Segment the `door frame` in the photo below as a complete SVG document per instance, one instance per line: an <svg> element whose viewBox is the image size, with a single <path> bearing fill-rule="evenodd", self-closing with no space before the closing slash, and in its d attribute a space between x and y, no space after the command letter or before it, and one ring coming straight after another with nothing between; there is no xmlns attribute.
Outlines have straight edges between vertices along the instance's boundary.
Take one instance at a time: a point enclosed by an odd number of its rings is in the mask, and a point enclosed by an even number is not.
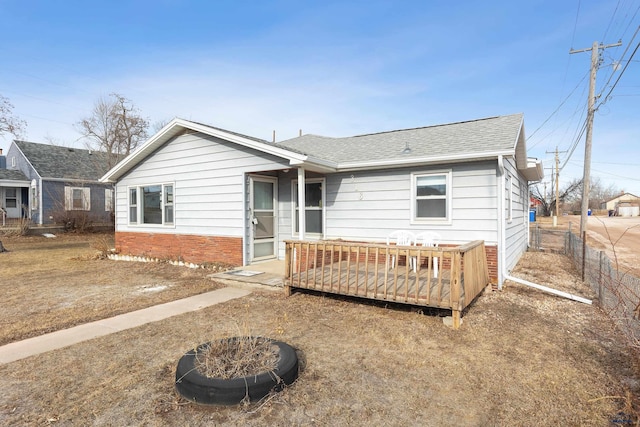
<svg viewBox="0 0 640 427"><path fill-rule="evenodd" d="M250 174L249 177L249 193L248 216L249 255L248 264L258 261L277 259L278 257L279 236L278 229L278 178L273 176ZM272 239L273 241L273 254L271 255L260 257L255 257L254 253L255 229L255 224L253 223L254 201L254 181L273 183L273 225L274 235ZM268 238L263 241L269 240Z"/></svg>
<svg viewBox="0 0 640 427"><path fill-rule="evenodd" d="M7 218L22 218L22 188L18 187L4 187L2 193L2 205L7 213ZM10 208L6 206L7 196L7 190L11 190L10 189L15 191L16 197L15 196L16 202L16 208Z"/></svg>

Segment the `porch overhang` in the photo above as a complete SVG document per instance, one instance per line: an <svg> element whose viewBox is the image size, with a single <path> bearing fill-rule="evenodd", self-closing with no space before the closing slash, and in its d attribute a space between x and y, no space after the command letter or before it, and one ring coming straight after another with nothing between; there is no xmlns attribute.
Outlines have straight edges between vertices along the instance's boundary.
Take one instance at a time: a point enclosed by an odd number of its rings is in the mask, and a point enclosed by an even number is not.
<svg viewBox="0 0 640 427"><path fill-rule="evenodd" d="M19 188L30 187L30 181L22 181L10 180L0 179L0 187L15 187Z"/></svg>

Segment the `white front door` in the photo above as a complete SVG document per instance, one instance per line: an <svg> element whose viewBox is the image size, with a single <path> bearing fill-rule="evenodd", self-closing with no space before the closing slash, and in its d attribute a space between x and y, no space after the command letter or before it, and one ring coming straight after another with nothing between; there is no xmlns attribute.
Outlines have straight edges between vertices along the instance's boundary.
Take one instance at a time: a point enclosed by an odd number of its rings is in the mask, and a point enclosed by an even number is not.
<svg viewBox="0 0 640 427"><path fill-rule="evenodd" d="M257 176L250 176L250 210L249 214L250 226L251 261L266 259L275 258L277 253L277 178Z"/></svg>
<svg viewBox="0 0 640 427"><path fill-rule="evenodd" d="M4 188L4 200L2 205L5 209L7 213L7 218L21 218L21 208L22 204L21 197L21 189L17 188Z"/></svg>

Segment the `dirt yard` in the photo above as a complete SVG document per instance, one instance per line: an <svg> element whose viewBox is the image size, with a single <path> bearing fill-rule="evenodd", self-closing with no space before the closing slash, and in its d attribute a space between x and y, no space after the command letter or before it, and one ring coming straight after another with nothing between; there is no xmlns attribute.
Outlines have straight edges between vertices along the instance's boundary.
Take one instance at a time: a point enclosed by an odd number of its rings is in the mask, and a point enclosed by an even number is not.
<svg viewBox="0 0 640 427"><path fill-rule="evenodd" d="M587 224L587 244L595 249L604 251L611 260L618 263L621 269L631 272L640 278L640 217L623 217L589 216ZM535 223L532 223L532 227L539 226L545 230L545 244L554 250L562 252L564 248L564 232L570 229L575 235L579 234L580 222L580 216L568 216L558 217L557 227L553 227L551 217L538 217ZM551 232L557 231L557 241L553 241Z"/></svg>
<svg viewBox="0 0 640 427"><path fill-rule="evenodd" d="M42 425L85 426L130 425L153 426L176 425L337 425L574 426L635 425L640 407L640 369L636 353L628 347L607 318L596 306L577 303L507 282L503 292L485 292L470 308L459 331L443 326L444 311L424 313L404 307L374 305L361 301L298 293L288 298L278 293L257 290L247 297L0 366L0 425ZM0 321L5 342L78 323L86 312L86 320L177 297L222 286L207 280L206 272L161 264L138 264L95 259L94 244L85 237L75 236L50 242L33 238L2 240L12 253L0 254ZM202 407L185 401L174 392L174 369L183 352L213 338L247 333L282 339L297 348L303 367L297 383L259 404L237 407ZM526 253L514 274L523 278L591 298L591 291L579 281L569 261L559 254Z"/></svg>

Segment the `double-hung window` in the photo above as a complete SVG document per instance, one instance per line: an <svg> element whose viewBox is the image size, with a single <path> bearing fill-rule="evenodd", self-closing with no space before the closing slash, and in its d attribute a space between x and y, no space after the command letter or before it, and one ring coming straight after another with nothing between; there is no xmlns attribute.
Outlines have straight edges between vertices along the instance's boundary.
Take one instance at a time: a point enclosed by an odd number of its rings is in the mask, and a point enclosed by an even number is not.
<svg viewBox="0 0 640 427"><path fill-rule="evenodd" d="M305 217L305 233L316 235L323 235L323 219L324 179L308 179L305 183L305 205L304 209ZM294 233L299 233L299 210L300 208L298 198L298 184L295 180L292 187L294 206L293 214L294 216L295 229Z"/></svg>
<svg viewBox="0 0 640 427"><path fill-rule="evenodd" d="M74 210L79 210L90 211L91 209L90 198L91 200L90 192L90 188L82 187L75 187L65 186L65 210L69 211Z"/></svg>
<svg viewBox="0 0 640 427"><path fill-rule="evenodd" d="M418 222L429 221L449 221L451 209L451 171L446 172L424 173L416 173L412 174L412 221Z"/></svg>
<svg viewBox="0 0 640 427"><path fill-rule="evenodd" d="M174 184L153 184L155 185L138 186L129 188L129 224L154 225L174 225Z"/></svg>

